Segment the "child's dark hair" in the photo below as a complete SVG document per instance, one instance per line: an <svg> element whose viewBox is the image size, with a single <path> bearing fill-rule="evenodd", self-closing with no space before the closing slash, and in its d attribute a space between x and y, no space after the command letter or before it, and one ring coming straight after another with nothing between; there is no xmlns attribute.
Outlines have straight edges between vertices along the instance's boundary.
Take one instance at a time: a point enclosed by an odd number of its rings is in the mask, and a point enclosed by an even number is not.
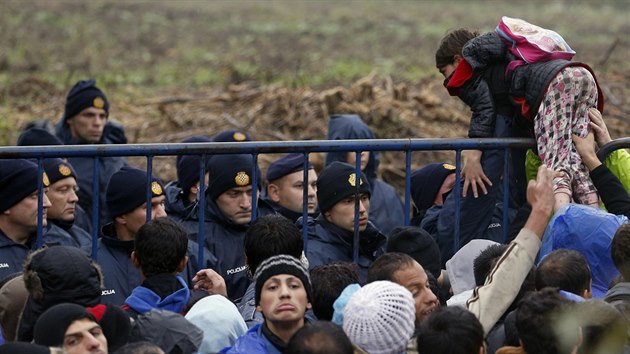
<svg viewBox="0 0 630 354"><path fill-rule="evenodd" d="M348 262L332 262L332 263L321 265L314 268L310 271L313 292L312 305L315 316L320 320L330 321L333 316L333 304L348 284L359 283L359 270L356 264Z"/></svg>
<svg viewBox="0 0 630 354"><path fill-rule="evenodd" d="M172 273L176 272L178 266L187 253L188 240L186 230L176 222L168 218L158 218L149 221L140 228L136 234L134 250L136 258L145 277L161 273Z"/></svg>
<svg viewBox="0 0 630 354"><path fill-rule="evenodd" d="M435 55L436 63L436 67L440 68L446 65L454 63L454 55L461 55L462 49L467 42L471 39L479 36L479 32L470 30L465 28L460 28L449 31L441 40Z"/></svg>
<svg viewBox="0 0 630 354"><path fill-rule="evenodd" d="M246 233L244 243L244 252L247 258L247 263L250 273L254 274L258 266L266 259L272 256L282 254L290 255L296 258L300 259L303 251L303 239L299 230L296 225L286 218L280 215L269 215L258 218L249 228Z"/></svg>
<svg viewBox="0 0 630 354"><path fill-rule="evenodd" d="M611 257L615 266L619 270L625 281L630 281L630 224L625 224L620 226L616 232L611 243Z"/></svg>

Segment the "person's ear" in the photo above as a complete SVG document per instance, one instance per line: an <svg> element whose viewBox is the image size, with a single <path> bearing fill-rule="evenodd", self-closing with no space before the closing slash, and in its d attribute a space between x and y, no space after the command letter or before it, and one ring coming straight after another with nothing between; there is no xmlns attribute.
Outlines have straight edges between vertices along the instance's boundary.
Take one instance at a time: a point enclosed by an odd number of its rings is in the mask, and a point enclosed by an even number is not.
<svg viewBox="0 0 630 354"><path fill-rule="evenodd" d="M138 269L141 269L141 266L139 261L136 255L136 252L134 251L132 251L131 256L131 261L133 266Z"/></svg>
<svg viewBox="0 0 630 354"><path fill-rule="evenodd" d="M460 65L459 64L462 59L463 59L461 55L457 54L456 53L453 57L453 62L454 66Z"/></svg>
<svg viewBox="0 0 630 354"><path fill-rule="evenodd" d="M330 211L326 211L324 214L325 219L330 222L331 220L331 215Z"/></svg>
<svg viewBox="0 0 630 354"><path fill-rule="evenodd" d="M125 214L115 217L115 221L119 224L124 225L126 224L126 214Z"/></svg>
<svg viewBox="0 0 630 354"><path fill-rule="evenodd" d="M262 312L262 307L259 305L256 306L256 311L263 313Z"/></svg>
<svg viewBox="0 0 630 354"><path fill-rule="evenodd" d="M312 309L312 304L309 302L307 302L306 307L307 311L308 310Z"/></svg>
<svg viewBox="0 0 630 354"><path fill-rule="evenodd" d="M177 273L180 273L185 270L186 267L189 260L189 257L186 255L180 262L177 267Z"/></svg>
<svg viewBox="0 0 630 354"><path fill-rule="evenodd" d="M276 184L270 183L267 187L267 193L269 197L274 203L278 203L280 201L279 192L279 188Z"/></svg>

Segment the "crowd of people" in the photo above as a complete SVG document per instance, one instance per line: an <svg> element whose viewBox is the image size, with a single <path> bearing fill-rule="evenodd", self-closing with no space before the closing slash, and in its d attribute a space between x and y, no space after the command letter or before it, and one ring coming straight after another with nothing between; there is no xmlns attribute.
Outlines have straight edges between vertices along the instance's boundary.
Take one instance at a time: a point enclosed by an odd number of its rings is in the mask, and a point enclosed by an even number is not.
<svg viewBox="0 0 630 354"><path fill-rule="evenodd" d="M444 76L447 89L472 107L470 138L532 135L537 141L537 150L466 150L460 194L455 194L456 172L453 162L428 163L411 173L412 211L406 211L397 190L378 177L378 152L327 153L325 167L318 173L303 153L289 153L270 164L264 177L250 154L176 156L177 179L166 184L119 157L97 157L98 171L91 157L44 158L42 172L35 160L0 158L0 344L0 353L448 353L629 353L630 289L630 174L630 154L618 149L601 163L595 148L612 141L601 114L603 103L590 68L563 61L519 66L510 74L531 82L538 91L523 98L518 106L508 104L510 91L492 75L505 71L510 59L494 36L461 29L447 33L436 52L436 66ZM20 136L16 145L126 144L123 126L109 119L109 101L93 80L79 81L68 92L64 114L54 129L42 121L31 124ZM328 139L375 139L371 128L356 114L342 114L329 118ZM254 140L246 131L230 130L211 136L192 136L182 142L237 142ZM511 153L509 188L504 190L505 153ZM37 244L37 226L43 226L42 246ZM457 225L460 249L453 248ZM404 225L405 213L410 213L411 225ZM510 225L503 225L506 210Z"/></svg>

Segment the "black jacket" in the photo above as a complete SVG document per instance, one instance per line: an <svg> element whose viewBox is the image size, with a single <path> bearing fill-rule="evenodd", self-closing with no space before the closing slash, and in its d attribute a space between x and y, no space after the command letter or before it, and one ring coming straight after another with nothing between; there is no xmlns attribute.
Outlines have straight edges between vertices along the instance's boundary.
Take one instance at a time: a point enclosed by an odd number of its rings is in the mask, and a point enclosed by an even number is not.
<svg viewBox="0 0 630 354"><path fill-rule="evenodd" d="M531 123L537 114L540 104L549 84L560 71L569 66L583 66L595 76L593 72L586 64L563 60L555 60L512 67L507 66L517 59L508 52L505 44L495 32L489 32L470 40L462 49L462 55L472 71L469 79L462 83L457 77L461 70L466 71L466 66L460 63L453 78L449 81L447 87L452 95L456 95L470 107L472 111L471 123L469 129L469 137L474 138L493 137L495 117L497 113L507 113L499 111L498 107L507 108L505 99L507 98L512 102L519 99L524 99L528 108L529 115L523 117L521 108L514 103L517 115L524 119L531 127ZM603 97L599 89L600 95L598 101L599 108L603 109ZM505 82L500 81L500 72L503 71Z"/></svg>
<svg viewBox="0 0 630 354"><path fill-rule="evenodd" d="M303 225L302 218L298 220L297 224L299 228L308 227L308 241L305 246L307 260L308 258L310 268L336 261L353 262L353 245L354 233L350 231L344 230L326 220L324 216L320 215L316 219L308 218L307 225ZM368 223L368 227L359 235L359 273L361 282L364 283L367 279L367 270L374 260L384 253L385 248L386 238L373 224Z"/></svg>

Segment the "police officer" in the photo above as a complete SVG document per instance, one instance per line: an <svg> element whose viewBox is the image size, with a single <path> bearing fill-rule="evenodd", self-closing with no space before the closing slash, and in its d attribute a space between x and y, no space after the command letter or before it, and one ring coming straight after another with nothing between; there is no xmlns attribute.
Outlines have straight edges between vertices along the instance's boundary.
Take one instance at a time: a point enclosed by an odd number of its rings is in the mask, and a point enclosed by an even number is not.
<svg viewBox="0 0 630 354"><path fill-rule="evenodd" d="M67 96L64 113L61 120L56 126L56 135L65 145L92 144L104 144L123 143L127 142L122 126L108 120L109 114L109 103L105 95L95 84L95 80L80 80L72 87ZM93 158L72 157L68 159L77 173L79 203L84 210L91 214L93 200L92 195L93 173ZM98 157L99 167L99 187L101 191L105 190L110 177L126 163L123 157ZM104 193L100 193L99 208L100 226L108 221L105 197Z"/></svg>
<svg viewBox="0 0 630 354"><path fill-rule="evenodd" d="M140 273L133 265L131 261L131 253L134 248L134 239L139 228L146 223L147 199L147 175L146 171L126 166L115 173L109 181L106 196L108 210L113 221L103 226L101 230L97 260L103 271L105 288L102 295L102 303L107 304L122 305L133 289L141 284ZM167 216L164 207L164 187L159 179L152 177L150 188L151 194L151 219ZM193 241L188 241L188 253L189 261L187 267L180 275L191 285L192 279L198 270L198 256L199 246ZM203 267L217 269L217 259L205 249Z"/></svg>
<svg viewBox="0 0 630 354"><path fill-rule="evenodd" d="M363 283L367 278L367 270L373 260L384 253L386 238L369 220L370 202L371 192L369 182L363 173L357 178L355 168L348 164L340 162L333 162L322 171L317 182L317 193L320 210L320 214L316 219L309 218L305 226L302 220L298 220L298 226L308 228L308 241L306 247L306 253L310 268L335 261L353 261L353 248L356 193L357 183L359 192L358 200L359 208L358 228L359 232L359 261L360 277Z"/></svg>
<svg viewBox="0 0 630 354"><path fill-rule="evenodd" d="M245 292L249 284L243 246L246 232L252 220L252 214L253 170L260 176L260 171L250 155L216 155L209 159L208 166L210 173L208 187L206 191L206 208L205 245L221 262L222 276L225 280L230 299L237 300L241 298ZM260 193L260 178L255 187L257 191L255 203L257 207L257 215L262 216L275 213L264 200L258 198Z"/></svg>
<svg viewBox="0 0 630 354"><path fill-rule="evenodd" d="M75 213L78 200L77 192L78 188L76 180L76 173L71 165L67 162L59 158L50 158L43 161L44 169L50 182L47 195L51 203L51 207L47 211L48 224L44 236L47 243L58 239L60 244L82 248L87 254L91 254L92 240L88 232L74 224L75 218Z"/></svg>
<svg viewBox="0 0 630 354"><path fill-rule="evenodd" d="M275 210L282 215L294 222L303 215L303 190L305 185L304 176L304 164L305 158L303 154L297 153L291 153L273 162L268 168L266 177L268 182L267 189L267 199ZM309 216L316 217L317 209L317 175L310 161L308 164L307 203L306 205Z"/></svg>
<svg viewBox="0 0 630 354"><path fill-rule="evenodd" d="M404 217L405 213L404 206L394 187L385 182L377 177L379 162L379 156L377 152L362 151L361 154L361 169L368 179L370 186L370 219L378 229L387 234L396 227L404 225ZM375 139L374 134L358 115L350 114L346 115L334 115L330 117L328 129L328 140L349 139ZM326 166L330 165L334 161L346 162L354 166L356 161L356 152L328 152L326 159Z"/></svg>
<svg viewBox="0 0 630 354"><path fill-rule="evenodd" d="M0 280L16 272L22 272L23 263L30 251L34 249L38 218L38 167L34 162L23 159L0 159ZM42 197L43 203L43 226L47 225L46 216L47 210L51 205L45 193ZM49 184L48 178L44 172L42 179L45 192Z"/></svg>

